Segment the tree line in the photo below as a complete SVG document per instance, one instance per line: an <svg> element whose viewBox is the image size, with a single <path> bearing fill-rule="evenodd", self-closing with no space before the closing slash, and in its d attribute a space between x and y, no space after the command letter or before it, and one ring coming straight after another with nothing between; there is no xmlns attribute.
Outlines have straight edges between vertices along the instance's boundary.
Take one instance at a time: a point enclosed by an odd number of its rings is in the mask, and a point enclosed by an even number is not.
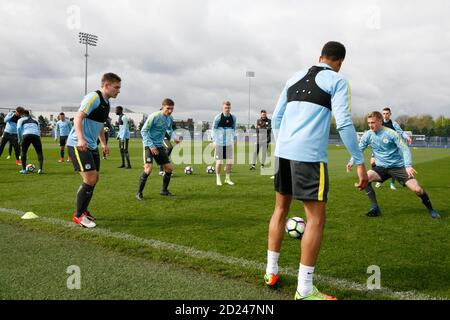
<svg viewBox="0 0 450 320"><path fill-rule="evenodd" d="M430 115L416 115L412 116L402 115L394 118L404 131L410 131L418 135L435 136L450 137L450 118L446 118L445 116L439 116L434 118ZM365 116L354 116L353 121L355 128L357 132L363 132L368 130L367 119ZM333 117L331 128L331 134L338 134L338 131L336 129L336 123Z"/></svg>

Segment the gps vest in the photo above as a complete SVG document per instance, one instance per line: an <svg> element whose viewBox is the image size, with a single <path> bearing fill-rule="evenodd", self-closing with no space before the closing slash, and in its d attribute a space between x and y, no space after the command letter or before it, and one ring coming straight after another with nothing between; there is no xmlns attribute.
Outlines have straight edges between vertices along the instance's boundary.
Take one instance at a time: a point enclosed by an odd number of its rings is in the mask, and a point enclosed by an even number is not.
<svg viewBox="0 0 450 320"><path fill-rule="evenodd" d="M325 70L332 70L326 67L312 66L308 71L306 75L296 83L289 88L287 92L287 102L298 101L303 101L313 103L322 106L331 110L331 95L326 92L319 87L316 83L315 79L318 73Z"/></svg>
<svg viewBox="0 0 450 320"><path fill-rule="evenodd" d="M393 130L395 130L391 119L390 120L386 122L384 120L383 122L383 126L387 127Z"/></svg>
<svg viewBox="0 0 450 320"><path fill-rule="evenodd" d="M109 114L110 110L110 106L108 102L103 98L101 91L97 90L96 93L98 94L100 101L100 105L89 114L86 118L87 118L94 121L103 123L107 121Z"/></svg>
<svg viewBox="0 0 450 320"><path fill-rule="evenodd" d="M234 120L230 113L230 115L229 117L225 117L223 113L221 114L221 118L218 124L218 127L227 128L232 128L234 125Z"/></svg>

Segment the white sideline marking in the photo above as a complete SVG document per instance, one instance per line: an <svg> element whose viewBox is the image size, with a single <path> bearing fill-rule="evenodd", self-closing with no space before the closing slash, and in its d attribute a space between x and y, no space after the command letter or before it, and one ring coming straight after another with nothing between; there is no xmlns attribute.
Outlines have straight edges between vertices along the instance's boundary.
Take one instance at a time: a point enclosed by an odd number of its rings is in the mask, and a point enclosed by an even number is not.
<svg viewBox="0 0 450 320"><path fill-rule="evenodd" d="M107 237L121 240L132 241L157 249L181 253L196 258L202 258L236 266L255 269L265 272L266 264L259 262L246 259L227 256L215 252L199 250L191 247L161 241L152 239L147 239L124 233L110 231L109 229L97 228L91 229L85 229L85 231ZM431 296L414 291L405 291L401 292L392 290L388 288L383 288L379 290L368 290L366 286L349 280L315 274L315 279L321 282L329 284L340 289L360 291L361 292L378 294L401 300L435 300L443 298ZM72 228L81 228L72 222L59 219L44 217L41 216L39 219L53 225L57 225ZM280 273L294 277L297 277L298 271L288 267L279 267ZM6 208L0 208L0 213L7 213L21 216L26 213L19 210Z"/></svg>

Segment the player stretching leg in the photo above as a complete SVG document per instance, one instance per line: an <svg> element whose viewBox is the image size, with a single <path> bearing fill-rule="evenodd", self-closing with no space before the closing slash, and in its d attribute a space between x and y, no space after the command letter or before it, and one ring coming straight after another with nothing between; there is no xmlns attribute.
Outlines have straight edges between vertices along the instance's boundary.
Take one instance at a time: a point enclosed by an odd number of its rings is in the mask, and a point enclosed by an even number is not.
<svg viewBox="0 0 450 320"><path fill-rule="evenodd" d="M359 148L362 152L369 146L371 146L375 159L376 166L368 171L369 183L366 189L367 194L371 203L371 208L366 216L373 217L381 215L374 189L372 187L370 182L376 181L383 182L390 178L394 178L400 182L403 186L406 186L418 196L427 209L432 218L440 218L439 213L433 209L431 202L428 195L419 184L415 177L417 173L412 166L412 161L409 149L400 135L395 131L382 125L383 118L380 112L374 111L368 115L368 125L370 130L365 132L360 141ZM351 171L353 162L352 158L347 166L347 171Z"/></svg>

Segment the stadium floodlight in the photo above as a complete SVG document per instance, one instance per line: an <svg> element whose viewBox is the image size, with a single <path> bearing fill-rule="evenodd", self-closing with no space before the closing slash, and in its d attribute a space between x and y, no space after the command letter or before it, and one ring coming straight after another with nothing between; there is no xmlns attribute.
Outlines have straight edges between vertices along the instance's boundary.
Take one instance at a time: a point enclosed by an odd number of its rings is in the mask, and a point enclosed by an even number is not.
<svg viewBox="0 0 450 320"><path fill-rule="evenodd" d="M80 43L86 46L85 55L86 59L85 68L85 96L87 93L87 78L88 58L88 46L97 46L98 36L92 34L81 32L79 32L79 43Z"/></svg>
<svg viewBox="0 0 450 320"><path fill-rule="evenodd" d="M248 123L247 130L250 130L250 117L251 99L251 78L255 77L255 72L253 71L247 71L246 74L246 78L247 76L249 80L248 95Z"/></svg>

